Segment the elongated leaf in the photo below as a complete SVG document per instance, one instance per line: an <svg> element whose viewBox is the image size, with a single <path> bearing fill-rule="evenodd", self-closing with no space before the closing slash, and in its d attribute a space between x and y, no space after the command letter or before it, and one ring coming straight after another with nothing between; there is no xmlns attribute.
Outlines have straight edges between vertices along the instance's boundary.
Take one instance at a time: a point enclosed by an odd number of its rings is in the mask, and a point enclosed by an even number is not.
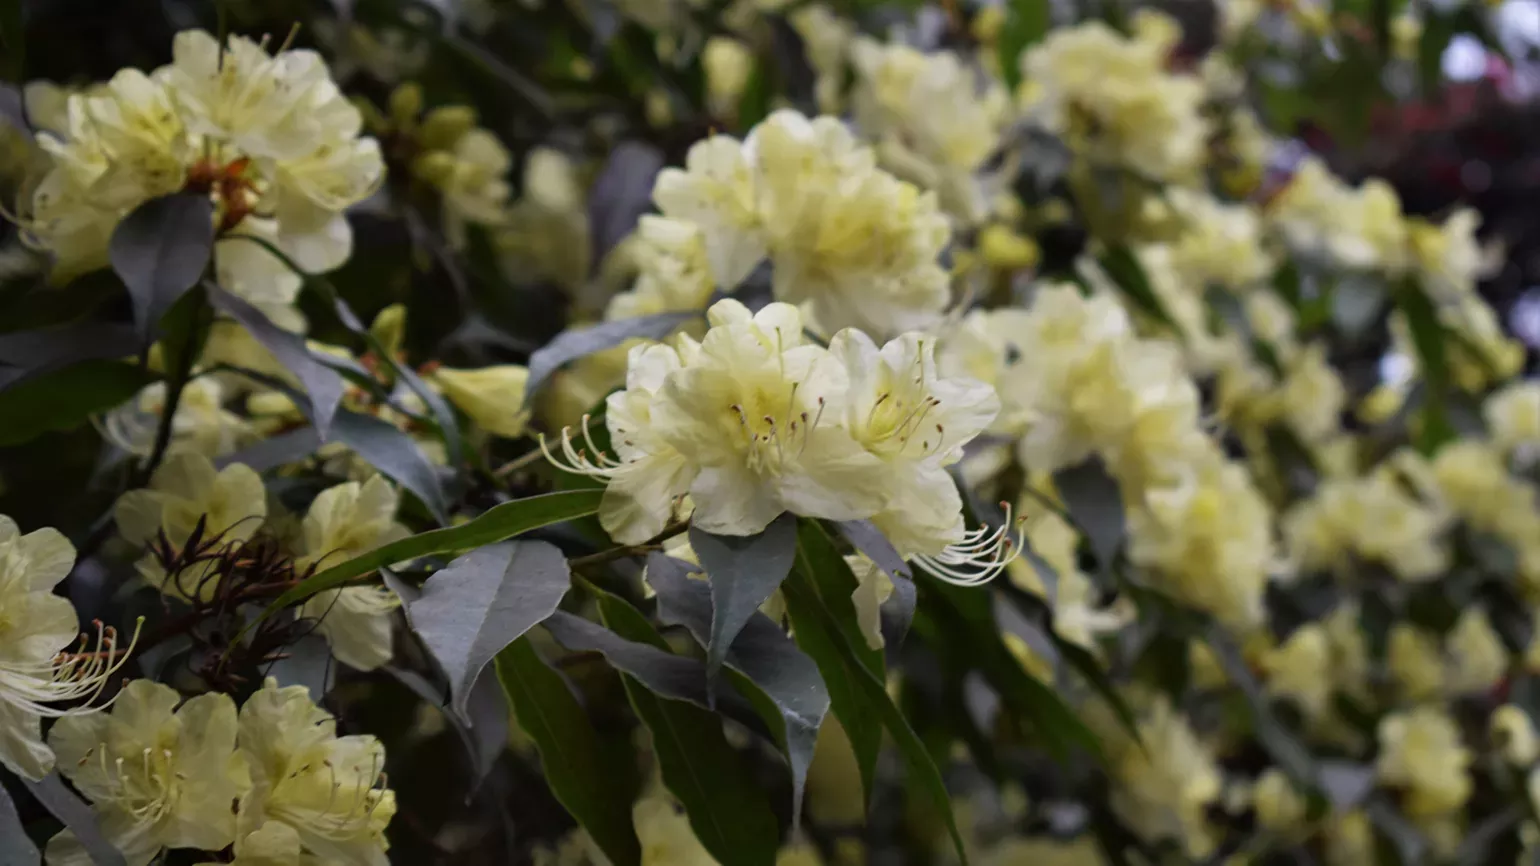
<svg viewBox="0 0 1540 866"><path fill-rule="evenodd" d="M338 588L357 578L393 564L433 554L469 549L501 541L543 526L591 515L597 512L603 494L598 489L552 493L500 504L467 523L450 528L436 529L396 541L317 573L286 592L264 610L262 618L299 603L321 591Z"/></svg>
<svg viewBox="0 0 1540 866"><path fill-rule="evenodd" d="M0 445L13 445L28 441L46 432L72 429L86 423L91 415L109 410L129 400L145 386L156 380L155 376L134 366L118 362L97 360L80 363L0 390Z"/></svg>
<svg viewBox="0 0 1540 866"><path fill-rule="evenodd" d="M469 724L468 703L472 689L483 669L503 648L554 612L570 586L570 574L564 554L552 544L538 541L509 541L477 549L456 559L426 580L421 595L409 605L412 627L443 668L451 687L452 710Z"/></svg>
<svg viewBox="0 0 1540 866"><path fill-rule="evenodd" d="M592 239L593 264L597 265L614 246L635 228L640 217L651 208L651 196L655 177L664 164L664 156L655 146L638 141L622 141L614 147L589 192L588 216Z"/></svg>
<svg viewBox="0 0 1540 866"><path fill-rule="evenodd" d="M696 312L669 312L602 323L594 326L567 330L558 335L549 343L531 355L528 366L529 375L526 385L525 404L529 405L544 382L559 368L572 361L613 347L633 338L661 339L671 333L682 324L701 315Z"/></svg>
<svg viewBox="0 0 1540 866"><path fill-rule="evenodd" d="M770 619L757 612L751 616L724 660L727 666L748 678L774 705L779 714L783 732L783 744L793 781L793 822L799 821L807 771L812 759L818 732L831 701L816 664ZM703 647L709 642L713 620L711 587L688 576L691 566L658 552L648 556L647 578L658 594L660 620L668 624L684 625Z"/></svg>
<svg viewBox="0 0 1540 866"><path fill-rule="evenodd" d="M437 470L411 436L389 423L373 416L342 410L333 418L333 433L336 440L345 444L377 470L399 483L418 497L440 523L448 523L447 506Z"/></svg>
<svg viewBox="0 0 1540 866"><path fill-rule="evenodd" d="M304 459L314 454L323 443L315 428L307 426L261 440L236 452L216 459L215 464L219 469L234 463L243 463L259 473Z"/></svg>
<svg viewBox="0 0 1540 866"><path fill-rule="evenodd" d="M776 590L789 572L796 552L796 517L788 513L780 516L758 535L743 537L713 535L692 526L689 531L690 542L709 578L713 612L711 631L707 646L707 677L714 682L729 649L739 633L758 609Z"/></svg>
<svg viewBox="0 0 1540 866"><path fill-rule="evenodd" d="M559 802L574 817L615 866L636 866L642 857L632 822L631 812L637 781L625 772L626 763L606 760L606 754L613 745L604 743L563 678L544 663L526 637L521 637L499 653L496 664L498 677L521 727L530 736L539 751L546 781Z"/></svg>
<svg viewBox="0 0 1540 866"><path fill-rule="evenodd" d="M1057 471L1053 476L1055 486L1077 528L1083 532L1104 574L1112 569L1126 531L1126 519L1119 484L1109 474L1100 460L1093 457L1075 466Z"/></svg>
<svg viewBox="0 0 1540 866"><path fill-rule="evenodd" d="M1022 53L1045 36L1050 26L1050 0L1009 0L1006 4L1006 20L1000 35L998 47L1001 74L1009 90L1014 91L1021 80L1020 58Z"/></svg>
<svg viewBox="0 0 1540 866"><path fill-rule="evenodd" d="M278 327L260 310L245 300L210 283L206 287L210 303L214 308L236 320L287 369L299 380L309 398L308 414L320 439L324 441L343 395L344 385L342 378L331 366L320 361L307 348L303 336Z"/></svg>
<svg viewBox="0 0 1540 866"><path fill-rule="evenodd" d="M788 606L796 642L815 662L830 694L832 708L849 738L861 776L867 804L874 794L876 762L882 741L882 722L878 714L862 699L859 687L852 679L824 632L809 619L811 613L799 607ZM820 526L810 521L800 521L798 529L798 544L794 572L800 574L814 586L820 601L830 611L861 659L864 667L879 679L886 676L881 653L869 648L862 633L851 596L858 584L830 539Z"/></svg>
<svg viewBox="0 0 1540 866"><path fill-rule="evenodd" d="M1099 260L1103 268L1116 284L1140 309L1165 326L1177 331L1177 326L1151 285L1148 276L1136 255L1127 246L1117 246L1108 250ZM1024 2L1036 2L1036 0L1024 0Z"/></svg>
<svg viewBox="0 0 1540 866"><path fill-rule="evenodd" d="M210 261L214 242L213 207L208 195L195 192L180 192L146 201L126 216L113 231L109 246L109 256L113 268L126 285L133 303L134 317L141 340L145 342L163 314L187 291L197 283Z"/></svg>
<svg viewBox="0 0 1540 866"><path fill-rule="evenodd" d="M654 693L671 700L688 702L704 709L713 709L713 700L707 690L704 664L695 659L684 657L648 643L631 640L581 617L558 611L544 622L545 629L561 644L571 650L601 653L612 667L630 676ZM736 692L724 692L714 708L759 734L768 736L769 732L751 705Z"/></svg>
<svg viewBox="0 0 1540 866"><path fill-rule="evenodd" d="M854 698L887 729L904 760L910 779L928 796L937 812L944 820L960 861L965 866L969 862L966 847L957 825L943 778L925 745L893 702L882 680L878 679L866 665L858 648L864 644L853 643L814 589L812 583L800 568L786 582L784 591L799 642L814 657L829 682L828 671L836 666L842 670L844 679L854 690ZM804 634L817 633L810 643L803 643Z"/></svg>
<svg viewBox="0 0 1540 866"><path fill-rule="evenodd" d="M660 698L630 676L622 676L626 691L634 709L650 733L665 784L684 806L695 834L709 853L724 866L770 866L775 862L779 833L774 816L761 788L757 787L723 734L721 720L713 713L692 704ZM666 651L667 644L639 612L617 597L601 593L598 604L605 623L622 638Z"/></svg>
<svg viewBox="0 0 1540 866"><path fill-rule="evenodd" d="M1321 790L1331 804L1335 813L1343 814L1357 807L1373 792L1376 781L1374 766L1339 759L1321 760L1316 767Z"/></svg>
<svg viewBox="0 0 1540 866"><path fill-rule="evenodd" d="M1447 336L1432 303L1417 284L1405 284L1396 293L1397 302L1406 319L1425 385L1422 425L1417 446L1425 453L1431 453L1457 436L1448 418L1447 403L1450 379Z"/></svg>
<svg viewBox="0 0 1540 866"><path fill-rule="evenodd" d="M0 334L0 363L26 370L24 379L40 375L84 361L122 359L136 354L141 346L135 329L130 325L112 322L79 322L57 327Z"/></svg>
<svg viewBox="0 0 1540 866"><path fill-rule="evenodd" d="M40 852L27 835L12 801L4 785L0 785L0 866L38 866L41 862Z"/></svg>
<svg viewBox="0 0 1540 866"><path fill-rule="evenodd" d="M37 782L24 783L34 798L39 802L73 834L96 866L125 866L125 858L102 834L95 815L91 808L65 786L58 773L54 772Z"/></svg>
<svg viewBox="0 0 1540 866"><path fill-rule="evenodd" d="M1232 639L1217 626L1212 626L1205 637L1223 671L1241 690L1250 706L1254 729L1260 743L1278 765L1290 778L1303 787L1317 789L1321 787L1321 780L1313 758L1309 751L1283 724L1272 711L1264 692Z"/></svg>
<svg viewBox="0 0 1540 866"><path fill-rule="evenodd" d="M900 647L913 619L917 597L917 592L909 566L887 538L870 520L842 522L838 524L842 534L859 551L879 566L891 579L894 589L892 596L883 605L882 631L885 645L891 654Z"/></svg>

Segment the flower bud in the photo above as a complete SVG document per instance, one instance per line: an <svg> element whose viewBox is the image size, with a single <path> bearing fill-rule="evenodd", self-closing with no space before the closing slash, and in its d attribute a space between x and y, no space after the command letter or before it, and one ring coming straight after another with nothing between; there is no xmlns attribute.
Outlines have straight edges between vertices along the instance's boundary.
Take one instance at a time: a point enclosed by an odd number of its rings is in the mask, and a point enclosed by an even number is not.
<svg viewBox="0 0 1540 866"><path fill-rule="evenodd" d="M479 426L495 435L513 438L523 434L530 414L522 408L529 370L519 365L499 365L471 370L441 367L432 374L431 380L455 406L468 415Z"/></svg>
<svg viewBox="0 0 1540 866"><path fill-rule="evenodd" d="M453 155L445 151L439 150L432 150L419 155L412 163L412 171L415 176L422 180L434 185L442 185L452 176L456 168L457 162Z"/></svg>
<svg viewBox="0 0 1540 866"><path fill-rule="evenodd" d="M390 118L396 126L408 126L412 124L423 109L423 94L420 86L414 82L406 82L397 87L389 97L389 106Z"/></svg>
<svg viewBox="0 0 1540 866"><path fill-rule="evenodd" d="M427 114L422 123L420 131L420 139L424 147L430 149L448 149L464 135L476 126L477 120L476 110L468 106L452 105L437 108Z"/></svg>
<svg viewBox="0 0 1540 866"><path fill-rule="evenodd" d="M369 329L370 333L391 357L397 357L403 344L406 324L406 309L403 304L397 303L386 307L377 314Z"/></svg>

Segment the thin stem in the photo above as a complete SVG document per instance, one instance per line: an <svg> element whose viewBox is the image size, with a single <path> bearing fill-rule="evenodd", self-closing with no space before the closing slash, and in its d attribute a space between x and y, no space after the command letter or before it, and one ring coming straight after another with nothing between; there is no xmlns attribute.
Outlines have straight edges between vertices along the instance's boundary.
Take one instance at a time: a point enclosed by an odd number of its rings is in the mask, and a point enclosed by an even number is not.
<svg viewBox="0 0 1540 866"><path fill-rule="evenodd" d="M525 454L511 460L496 469L493 473L494 478L502 479L514 473L542 462L544 455L540 449L536 448Z"/></svg>
<svg viewBox="0 0 1540 866"><path fill-rule="evenodd" d="M655 536L639 544L620 546L569 560L569 566L574 569L603 564L632 556L640 556L662 548L662 543L686 530L689 525L689 520L681 520L671 523Z"/></svg>
<svg viewBox="0 0 1540 866"><path fill-rule="evenodd" d="M167 392L151 455L139 471L132 486L141 487L147 483L166 455L172 436L175 417L201 348L200 334L212 323L211 309L199 291L190 301L195 306L191 312L191 324L166 384Z"/></svg>

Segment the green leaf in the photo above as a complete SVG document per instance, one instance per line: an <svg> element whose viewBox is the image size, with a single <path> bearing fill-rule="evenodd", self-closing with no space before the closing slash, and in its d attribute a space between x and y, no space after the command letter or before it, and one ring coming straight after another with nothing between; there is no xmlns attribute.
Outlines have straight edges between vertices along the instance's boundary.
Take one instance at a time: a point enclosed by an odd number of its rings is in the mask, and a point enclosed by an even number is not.
<svg viewBox="0 0 1540 866"><path fill-rule="evenodd" d="M556 798L578 822L615 866L635 866L641 862L640 844L634 830L631 811L636 792L636 780L626 771L628 763L606 758L618 743L600 737L565 681L541 659L526 637L520 637L499 654L496 661L497 674L520 726L530 736L540 754L546 781Z"/></svg>
<svg viewBox="0 0 1540 866"><path fill-rule="evenodd" d="M554 612L570 587L570 570L561 549L542 541L509 541L483 547L461 556L426 579L420 595L408 604L409 623L444 671L451 688L453 710L462 720L469 721L469 698L481 671L503 648Z"/></svg>
<svg viewBox="0 0 1540 866"><path fill-rule="evenodd" d="M1418 442L1418 448L1428 455L1456 437L1456 432L1449 420L1447 403L1450 379L1447 336L1432 302L1416 283L1408 281L1396 293L1397 302L1406 319L1426 390Z"/></svg>
<svg viewBox="0 0 1540 866"><path fill-rule="evenodd" d="M368 464L404 487L416 496L440 523L448 523L448 506L437 469L414 438L393 424L371 415L342 409L332 420L332 432L334 440L346 445Z"/></svg>
<svg viewBox="0 0 1540 866"><path fill-rule="evenodd" d="M762 790L756 786L722 732L722 718L693 704L660 698L627 674L621 677L634 710L650 732L665 784L684 806L697 837L712 856L724 866L771 866L775 861L779 836L776 821ZM598 591L599 610L606 625L623 638L667 650L667 644L640 612L617 597Z"/></svg>
<svg viewBox="0 0 1540 866"><path fill-rule="evenodd" d="M69 830L78 839L80 846L96 866L124 866L126 861L122 854L105 836L99 824L97 814L79 797L66 786L56 770L37 782L22 780L29 793Z"/></svg>
<svg viewBox="0 0 1540 866"><path fill-rule="evenodd" d="M707 649L707 677L714 681L735 639L763 603L773 595L789 573L796 551L796 517L786 512L758 534L746 537L713 535L694 526L689 529L689 540L709 580L713 611Z"/></svg>
<svg viewBox="0 0 1540 866"><path fill-rule="evenodd" d="M247 301L209 282L205 287L211 304L218 310L234 319L299 381L308 396L309 416L320 438L324 440L344 393L344 382L336 371L316 357L307 346L303 335L286 330L273 323L264 312Z"/></svg>
<svg viewBox="0 0 1540 866"><path fill-rule="evenodd" d="M200 279L210 262L214 241L213 206L207 194L189 191L175 193L146 201L127 215L114 229L109 244L109 255L113 269L124 282L132 299L135 322L142 340L146 341L166 311Z"/></svg>
<svg viewBox="0 0 1540 866"><path fill-rule="evenodd" d="M968 858L965 843L957 825L943 778L925 745L890 697L884 684L867 665L859 648L864 648L864 642L852 643L833 612L820 598L812 578L799 566L783 587L799 644L818 662L826 681L830 681L830 669L838 666L844 682L868 713L877 717L890 734L905 762L911 782L928 796L937 812L943 817L961 863L967 866ZM840 706L836 697L835 705L837 714Z"/></svg>
<svg viewBox="0 0 1540 866"><path fill-rule="evenodd" d="M770 705L770 712L760 711L772 729L776 729L792 775L794 829L799 821L806 774L813 756L818 732L830 705L829 695L816 664L805 655L776 623L757 612L750 617L737 642L726 652L726 666L742 674L750 689L742 690L757 707L756 690ZM665 624L684 625L703 647L709 642L713 620L712 590L705 582L688 577L694 567L656 551L648 556L647 567L648 582L655 588L659 604L658 615Z"/></svg>
<svg viewBox="0 0 1540 866"><path fill-rule="evenodd" d="M68 430L86 423L91 415L109 410L129 400L142 388L158 379L154 375L135 366L115 361L93 360L67 367L0 390L0 418L6 419L0 426L0 446L16 445L30 440L46 432Z"/></svg>
<svg viewBox="0 0 1540 866"><path fill-rule="evenodd" d="M1001 73L1008 90L1014 93L1021 80L1020 57L1024 51L1044 38L1050 26L1050 0L1008 0L1006 8L1006 20L999 37L998 48Z"/></svg>
<svg viewBox="0 0 1540 866"><path fill-rule="evenodd" d="M7 866L38 866L41 862L40 851L27 835L9 794L2 783L0 785L0 864Z"/></svg>
<svg viewBox="0 0 1540 866"><path fill-rule="evenodd" d="M865 701L830 638L843 631L867 673L881 681L886 675L881 653L869 649L860 630L852 597L858 583L829 537L817 523L804 520L799 522L795 573L800 573L839 626L832 635L827 635L808 619L809 612L801 608L789 608L797 644L816 662L829 692L833 710L848 735L861 777L867 804L875 793L875 768L882 741L882 721L879 714Z"/></svg>
<svg viewBox="0 0 1540 866"><path fill-rule="evenodd" d="M1126 532L1126 518L1119 484L1109 473L1100 458L1092 457L1075 466L1061 469L1053 473L1054 484L1075 526L1086 538L1104 575L1111 573Z"/></svg>
<svg viewBox="0 0 1540 866"><path fill-rule="evenodd" d="M922 581L922 595L927 599L925 609L945 627L950 643L959 648L964 660L993 686L1005 703L1030 726L1050 752L1064 758L1080 748L1096 758L1102 757L1100 742L1075 713L1051 687L1025 671L1001 640L991 596L974 588L957 587L938 580Z"/></svg>
<svg viewBox="0 0 1540 866"><path fill-rule="evenodd" d="M530 356L524 400L529 405L544 382L563 365L578 359L619 345L627 340L639 337L656 340L661 340L686 322L699 316L698 312L668 312L607 322L592 326L570 329L562 332Z"/></svg>
<svg viewBox="0 0 1540 866"><path fill-rule="evenodd" d="M289 606L295 605L322 591L341 587L354 579L397 563L433 554L467 550L501 541L541 527L597 513L602 496L598 489L552 493L500 504L462 525L432 530L396 541L317 573L287 591L265 609L258 622Z"/></svg>
<svg viewBox="0 0 1540 866"><path fill-rule="evenodd" d="M1142 310L1163 325L1180 334L1180 330L1155 292L1140 262L1131 249L1123 245L1110 247L1100 258L1099 262L1118 287Z"/></svg>

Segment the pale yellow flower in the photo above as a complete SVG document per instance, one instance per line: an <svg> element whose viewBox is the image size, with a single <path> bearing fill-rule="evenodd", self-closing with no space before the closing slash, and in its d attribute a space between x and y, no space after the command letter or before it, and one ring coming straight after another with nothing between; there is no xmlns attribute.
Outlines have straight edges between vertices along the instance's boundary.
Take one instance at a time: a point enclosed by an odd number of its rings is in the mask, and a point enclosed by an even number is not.
<svg viewBox="0 0 1540 866"><path fill-rule="evenodd" d="M133 680L125 686L110 713L69 716L59 720L49 732L49 743L59 757L59 771L91 802L105 838L123 853L130 866L146 866L165 848L222 849L236 840L236 814L232 807L251 786L245 763L235 751L237 716L233 701L223 694L205 694L183 702L172 688L145 680ZM86 866L94 861L73 834L66 830L50 840L46 857L51 865Z"/></svg>
<svg viewBox="0 0 1540 866"><path fill-rule="evenodd" d="M396 810L395 792L383 786L384 748L373 736L337 736L335 719L313 703L305 686L280 687L270 678L240 710L238 748L250 768L252 791L241 803L241 827L258 829L277 824L290 828L305 851L325 863L387 866L385 831Z"/></svg>
<svg viewBox="0 0 1540 866"><path fill-rule="evenodd" d="M218 471L207 457L195 451L182 451L167 458L154 472L147 488L125 492L114 505L114 519L123 538L138 549L155 544L163 537L173 550L182 551L201 521L200 545L217 542L219 547L237 545L250 539L261 527L267 512L266 492L260 476L248 466L235 462ZM217 588L210 580L216 573L212 563L198 563L169 575L153 552L140 559L137 569L146 582L169 595L186 600L212 598Z"/></svg>
<svg viewBox="0 0 1540 866"><path fill-rule="evenodd" d="M1388 716L1379 725L1380 752L1376 764L1379 779L1387 785L1404 791L1403 807L1412 818L1430 818L1449 813L1463 806L1471 792L1472 784L1468 769L1472 756L1461 742L1459 729L1453 720L1438 708L1426 706Z"/></svg>
<svg viewBox="0 0 1540 866"><path fill-rule="evenodd" d="M322 491L313 501L303 523L303 552L298 564L324 566L343 562L408 535L408 530L394 519L399 503L399 492L377 474L364 483L347 482ZM359 670L373 670L388 662L392 654L393 613L400 605L400 599L386 587L360 586L319 592L298 608L299 617L318 620L317 630L326 638L338 660Z"/></svg>

